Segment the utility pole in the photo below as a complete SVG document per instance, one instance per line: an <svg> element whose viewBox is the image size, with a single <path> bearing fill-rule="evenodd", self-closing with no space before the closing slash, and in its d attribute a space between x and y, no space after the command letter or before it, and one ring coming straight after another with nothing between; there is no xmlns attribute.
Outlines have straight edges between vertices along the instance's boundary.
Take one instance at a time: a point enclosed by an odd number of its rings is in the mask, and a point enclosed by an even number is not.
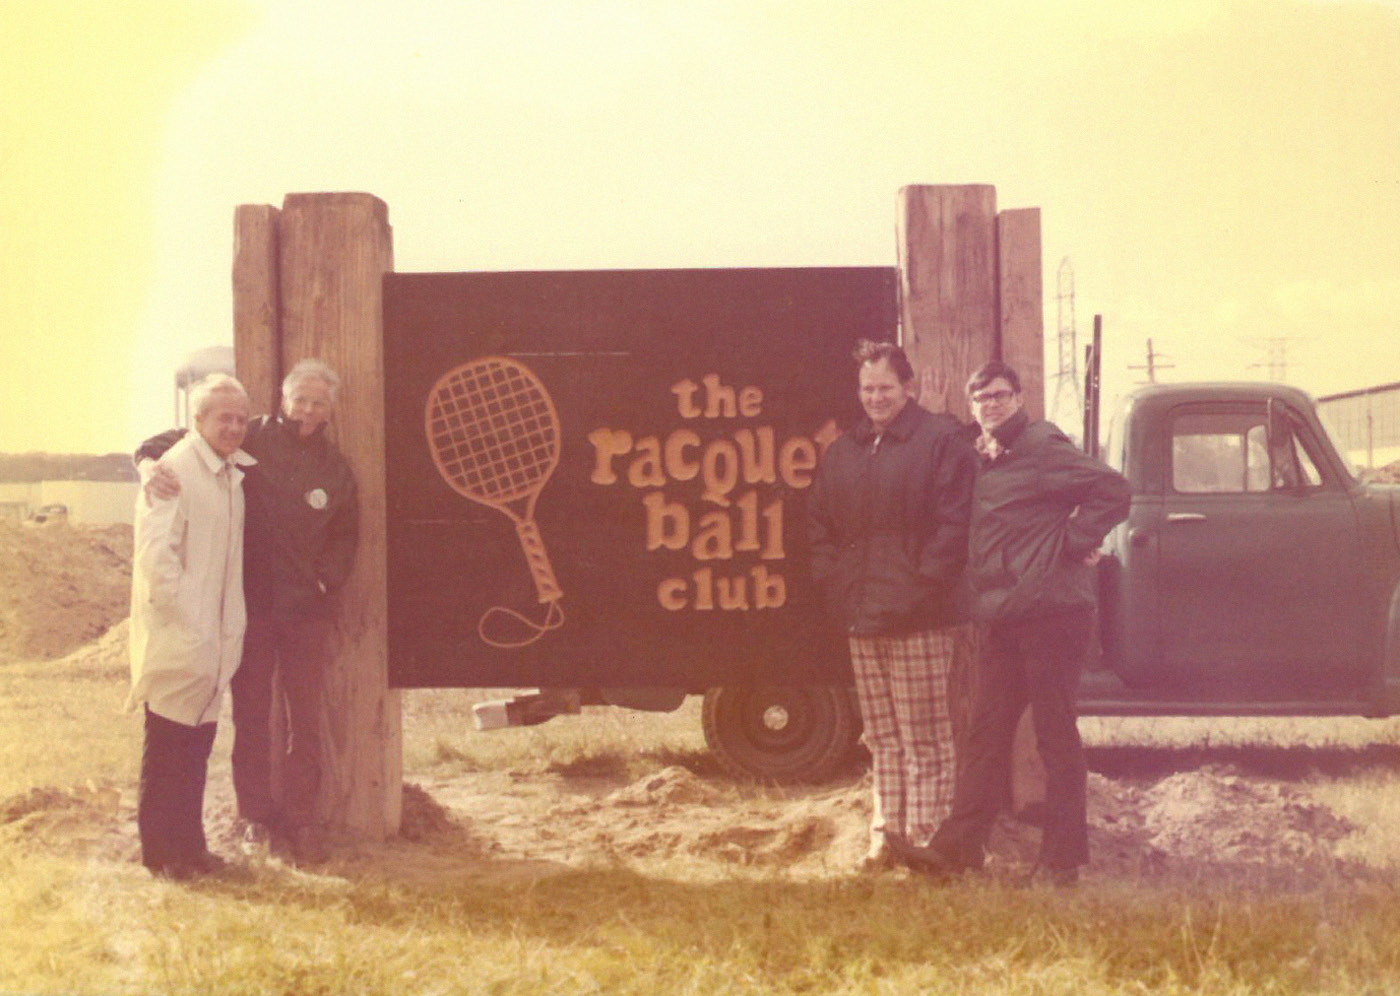
<svg viewBox="0 0 1400 996"><path fill-rule="evenodd" d="M1246 341L1252 345L1265 351L1265 361L1251 364L1248 369L1267 369L1267 380L1283 383L1287 381L1287 359L1288 345L1292 337L1276 336Z"/></svg>
<svg viewBox="0 0 1400 996"><path fill-rule="evenodd" d="M1146 339L1146 365L1129 365L1128 370L1146 370L1148 383L1156 383L1156 370L1161 369L1171 369L1175 364L1165 364L1158 362L1164 354L1157 353L1154 349L1152 338Z"/></svg>

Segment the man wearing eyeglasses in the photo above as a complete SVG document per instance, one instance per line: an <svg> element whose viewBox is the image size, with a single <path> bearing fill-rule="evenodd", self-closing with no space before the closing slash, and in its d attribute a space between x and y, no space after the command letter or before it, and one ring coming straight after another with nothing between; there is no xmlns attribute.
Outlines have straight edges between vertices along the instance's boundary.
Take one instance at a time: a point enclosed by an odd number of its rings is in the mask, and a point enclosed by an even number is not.
<svg viewBox="0 0 1400 996"><path fill-rule="evenodd" d="M1010 366L995 360L976 371L967 383L972 412L981 432L975 444L982 463L974 485L967 571L973 617L986 623L986 639L976 668L973 707L952 811L926 849L892 840L893 848L912 864L940 874L982 867L985 845L1004 799L1016 725L1029 704L1039 752L1046 770L1045 814L1039 862L1056 885L1073 885L1088 857L1085 762L1076 723L1075 699L1080 669L1090 645L1095 614L1098 549L1107 533L1128 515L1130 488L1123 476L1081 451L1052 422L1030 419L1023 409L1019 376Z"/></svg>

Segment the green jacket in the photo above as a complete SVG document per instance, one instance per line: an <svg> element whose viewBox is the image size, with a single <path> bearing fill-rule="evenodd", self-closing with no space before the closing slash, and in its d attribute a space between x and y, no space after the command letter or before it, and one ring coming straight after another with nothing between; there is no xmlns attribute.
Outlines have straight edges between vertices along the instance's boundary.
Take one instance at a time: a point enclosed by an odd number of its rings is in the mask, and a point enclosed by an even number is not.
<svg viewBox="0 0 1400 996"><path fill-rule="evenodd" d="M973 615L981 620L1004 621L1093 607L1096 603L1096 571L1083 562L1100 545L1109 531L1128 516L1131 488L1123 476L1080 450L1052 422L1031 420L1021 411L992 433L1003 448L994 460L984 459L973 490L967 575Z"/></svg>

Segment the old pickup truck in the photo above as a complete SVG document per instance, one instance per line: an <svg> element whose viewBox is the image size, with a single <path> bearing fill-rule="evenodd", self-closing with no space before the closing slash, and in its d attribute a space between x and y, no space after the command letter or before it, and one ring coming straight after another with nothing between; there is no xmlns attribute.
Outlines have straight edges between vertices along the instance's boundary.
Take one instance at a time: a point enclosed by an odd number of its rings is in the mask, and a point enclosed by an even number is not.
<svg viewBox="0 0 1400 996"><path fill-rule="evenodd" d="M1101 456L1130 480L1134 492L1129 517L1109 536L1100 566L1101 657L1081 679L1080 709L1084 714L1231 714L1388 716L1400 709L1400 487L1362 483L1324 427L1309 396L1277 383L1149 385L1127 396L1110 422Z"/></svg>
<svg viewBox="0 0 1400 996"><path fill-rule="evenodd" d="M726 770L774 780L819 780L850 761L861 733L845 641L829 620L806 566L805 497L824 447L859 414L848 358L855 339L896 336L894 271L880 268L388 275L384 283L388 594L391 679L396 686L531 690L476 707L480 728L535 723L594 703L666 711L699 694L707 743ZM1107 538L1101 564L1101 651L1084 671L1080 706L1085 714L1338 714L1381 716L1400 711L1400 489L1362 483L1333 444L1308 396L1284 385L1244 384L1151 385L1127 396L1108 425L1101 455L1133 484L1131 516Z"/></svg>

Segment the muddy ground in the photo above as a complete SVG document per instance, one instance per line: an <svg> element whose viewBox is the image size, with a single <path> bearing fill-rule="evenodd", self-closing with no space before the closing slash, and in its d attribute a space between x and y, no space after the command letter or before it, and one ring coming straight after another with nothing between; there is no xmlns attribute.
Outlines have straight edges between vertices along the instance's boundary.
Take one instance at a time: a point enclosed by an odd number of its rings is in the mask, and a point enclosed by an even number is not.
<svg viewBox="0 0 1400 996"><path fill-rule="evenodd" d="M697 879L753 873L808 879L855 875L867 844L870 776L855 771L843 781L816 787L778 788L737 783L722 776L705 757L636 779L609 768L531 773L491 771L439 776L430 771L407 772L402 835L383 847L340 846L330 868L353 874L435 881L621 864L649 874ZM1155 750L1118 747L1092 749L1089 804L1093 860L1085 878L1257 883L1286 888L1326 881L1394 876L1395 850L1378 854L1372 843L1380 831L1330 809L1320 798L1318 778L1390 776L1400 767L1400 749L1392 744L1359 750ZM51 658L55 667L89 666L119 672L126 654L125 604L130 552L130 530L0 526L0 663ZM134 786L39 787L0 802L0 829L5 836L98 859L136 860ZM1014 883L1033 867L1038 831L1031 823L1005 817L992 840L989 875ZM211 846L230 857L242 855L226 764L211 777L205 815ZM243 860L271 859L255 848ZM410 696L404 723L413 722Z"/></svg>

